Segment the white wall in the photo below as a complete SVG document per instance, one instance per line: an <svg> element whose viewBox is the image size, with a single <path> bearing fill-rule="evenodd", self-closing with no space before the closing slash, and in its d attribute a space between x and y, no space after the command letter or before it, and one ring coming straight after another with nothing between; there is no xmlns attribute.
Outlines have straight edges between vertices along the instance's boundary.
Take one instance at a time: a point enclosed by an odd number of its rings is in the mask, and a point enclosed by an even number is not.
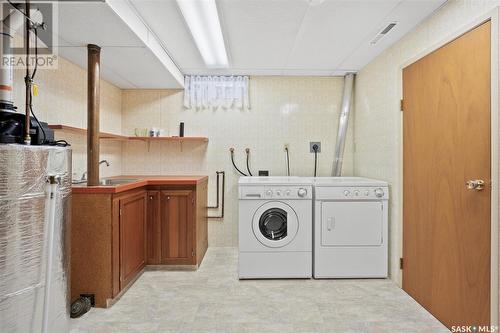
<svg viewBox="0 0 500 333"><path fill-rule="evenodd" d="M237 182L239 177L230 163L229 147L235 147L238 167L244 168L245 147L251 148L251 167L256 175L257 170L270 170L271 175L286 175L284 143L290 144L291 175L312 176L314 155L309 152L309 141L322 141L322 152L319 157L319 176L330 176L343 88L343 77L251 77L250 84L251 109L243 111L235 110L187 110L182 107L183 92L179 90L126 90L123 94L123 108L122 121L124 134L134 135L134 128L153 127L168 129L170 135L178 135L178 125L180 121L185 121L185 136L206 136L210 140L208 144L184 143L182 147L179 143L156 142L149 144L142 142L127 142L123 144L123 174L161 174L165 175L186 174L205 174L210 176L209 193L209 202L215 205L215 170L226 170L226 214L224 220L211 220L209 227L209 246L237 246ZM352 174L353 163L352 126L347 141L344 168L346 176Z"/></svg>
<svg viewBox="0 0 500 333"><path fill-rule="evenodd" d="M192 143L154 142L149 145L143 142L126 142L101 140L101 158L110 161L111 167L101 166L101 176L127 175L178 175L201 174L210 175L209 200L215 205L215 170L226 170L226 214L224 220L211 220L209 227L209 241L211 246L237 246L237 175L230 162L229 147L236 147L236 159L239 166L244 169L244 148L251 148L251 166L255 174L260 170L269 170L272 175L286 175L284 144L290 144L291 175L312 176L314 155L309 152L309 141L322 141L322 152L319 156L318 176L330 176L343 86L343 77L252 77L250 81L250 97L252 106L250 110L187 110L182 106L183 90L122 90L105 81L101 80L101 130L118 134L134 135L134 128L155 127L167 129L170 135L177 135L179 121L185 121L185 136L205 136L209 138L209 143ZM40 95L34 98L34 109L38 118L51 124L62 124L86 129L87 116L86 91L86 71L61 57L58 70L38 69L36 81L40 88ZM86 135L56 132L56 139L66 139L73 146L73 173L78 178L86 169ZM16 70L14 74L15 104L24 112L24 70ZM351 175L353 171L353 131L351 126L346 143L344 174Z"/></svg>
<svg viewBox="0 0 500 333"><path fill-rule="evenodd" d="M354 109L355 145L356 146L354 174L386 180L391 183L390 250L390 269L391 277L397 282L401 283L401 272L399 268L399 258L401 254L402 211L401 184L402 169L401 138L401 113L399 109L401 94L401 69L408 61L442 41L455 31L470 22L475 18L486 13L499 5L499 1L488 1L470 0L468 1L450 1L422 24L390 48L385 51L372 62L365 67L357 76Z"/></svg>

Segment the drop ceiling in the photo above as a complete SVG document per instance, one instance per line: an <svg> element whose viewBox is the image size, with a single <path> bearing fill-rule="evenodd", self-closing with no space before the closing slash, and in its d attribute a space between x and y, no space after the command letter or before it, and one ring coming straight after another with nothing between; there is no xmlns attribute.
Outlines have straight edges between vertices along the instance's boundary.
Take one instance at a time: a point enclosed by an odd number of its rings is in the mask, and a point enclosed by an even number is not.
<svg viewBox="0 0 500 333"><path fill-rule="evenodd" d="M289 75L342 75L347 72L358 71L384 50L414 28L443 4L446 0L365 0L361 1L331 0L216 0L230 66L225 69L209 69L205 65L175 0L108 0L99 2L66 2L59 5L59 54L82 67L86 67L86 45L90 43L102 46L101 65L103 78L122 88L182 88L182 74L202 74ZM396 26L375 44L370 43L390 22L397 22Z"/></svg>
<svg viewBox="0 0 500 333"><path fill-rule="evenodd" d="M167 48L169 53L184 74L238 74L261 75L341 75L348 71L358 71L389 46L415 27L446 1L444 0L366 0L362 1L328 0L217 0L217 4L230 65L226 70L215 70L207 69L174 0L130 0L134 7ZM391 22L399 23L390 32L375 45L370 44L371 40Z"/></svg>
<svg viewBox="0 0 500 333"><path fill-rule="evenodd" d="M136 14L126 0L107 0L109 1L67 2L60 2L57 7L58 13L58 26L54 32L57 37L58 54L83 68L87 68L87 44L95 44L101 47L101 77L123 89L140 88L144 89L167 88L183 88L183 75L171 60L161 43L147 27Z"/></svg>

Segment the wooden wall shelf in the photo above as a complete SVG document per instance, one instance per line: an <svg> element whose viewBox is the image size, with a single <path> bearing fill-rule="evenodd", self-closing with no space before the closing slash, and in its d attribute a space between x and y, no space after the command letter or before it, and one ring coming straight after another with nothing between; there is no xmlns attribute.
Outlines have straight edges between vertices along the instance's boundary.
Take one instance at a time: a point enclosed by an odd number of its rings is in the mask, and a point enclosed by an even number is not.
<svg viewBox="0 0 500 333"><path fill-rule="evenodd" d="M208 138L204 137L137 137L134 136L126 138L129 140L136 141L168 141L181 142L192 141L209 142Z"/></svg>
<svg viewBox="0 0 500 333"><path fill-rule="evenodd" d="M186 142L207 142L210 140L206 137L147 137L127 136L104 132L100 132L100 139L106 140L123 141L142 141L149 142L153 141ZM87 131L86 129L65 125L49 125L49 129L50 128L56 131L62 131L77 134L86 135Z"/></svg>

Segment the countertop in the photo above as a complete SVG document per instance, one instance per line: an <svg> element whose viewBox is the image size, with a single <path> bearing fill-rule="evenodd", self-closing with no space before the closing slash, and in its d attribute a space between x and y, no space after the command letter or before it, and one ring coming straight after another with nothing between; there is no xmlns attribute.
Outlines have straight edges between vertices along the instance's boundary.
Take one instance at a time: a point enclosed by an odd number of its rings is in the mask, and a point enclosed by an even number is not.
<svg viewBox="0 0 500 333"><path fill-rule="evenodd" d="M72 193L97 193L101 194L110 193L118 193L149 185L196 185L208 179L208 176L203 175L197 176L155 176L133 175L121 175L123 176L107 177L105 179L137 179L137 181L124 184L115 185L109 186L111 185L88 186L85 184L74 184L72 187Z"/></svg>

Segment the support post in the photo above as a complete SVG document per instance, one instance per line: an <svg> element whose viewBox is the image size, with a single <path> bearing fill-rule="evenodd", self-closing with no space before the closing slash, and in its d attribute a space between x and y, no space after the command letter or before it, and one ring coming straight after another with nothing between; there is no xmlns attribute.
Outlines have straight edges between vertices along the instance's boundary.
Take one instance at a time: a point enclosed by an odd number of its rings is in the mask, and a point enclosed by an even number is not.
<svg viewBox="0 0 500 333"><path fill-rule="evenodd" d="M87 128L87 167L88 177L87 186L95 186L99 185L99 165L100 145L99 141L100 127L100 72L100 47L90 43L87 48L88 50L88 63L87 78L88 84L87 88L88 92L87 101L87 111L88 115Z"/></svg>

